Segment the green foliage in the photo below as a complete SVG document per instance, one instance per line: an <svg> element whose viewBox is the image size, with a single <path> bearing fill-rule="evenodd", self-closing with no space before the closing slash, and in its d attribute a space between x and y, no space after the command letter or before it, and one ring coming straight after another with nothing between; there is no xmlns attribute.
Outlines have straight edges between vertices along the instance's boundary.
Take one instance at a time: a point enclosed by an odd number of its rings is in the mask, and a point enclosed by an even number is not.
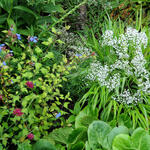
<svg viewBox="0 0 150 150"><path fill-rule="evenodd" d="M68 93L62 93L62 83L67 81L66 75L68 75L70 70L73 68L73 65L67 64L67 60L65 56L63 56L61 61L57 60L55 63L55 56L53 52L46 49L42 49L35 44L30 41L26 46L20 41L15 38L11 37L7 39L5 49L4 51L4 47L0 53L1 58L0 63L1 68L0 69L1 73L0 80L0 97L1 95L0 120L1 123L0 128L0 139L4 147L8 147L12 144L16 145L23 142L27 140L29 133L33 133L35 141L39 139L44 136L48 135L49 131L53 128L64 125L63 118L62 116L68 113L68 105L71 101L70 94ZM13 56L8 55L10 52L9 46L13 51ZM28 145L19 145L21 146L28 147ZM4 61L7 64L3 64Z"/></svg>
<svg viewBox="0 0 150 150"><path fill-rule="evenodd" d="M17 150L32 150L32 145L27 142L25 142L23 143L18 145L18 146Z"/></svg>
<svg viewBox="0 0 150 150"><path fill-rule="evenodd" d="M56 150L56 149L48 140L44 139L39 139L41 140L37 141L33 147L33 150Z"/></svg>
<svg viewBox="0 0 150 150"><path fill-rule="evenodd" d="M69 127L65 127L67 128L61 128L53 130L48 136L49 139L51 139L57 143L67 144L68 142L68 137L70 133L71 133L73 129Z"/></svg>
<svg viewBox="0 0 150 150"><path fill-rule="evenodd" d="M141 128L138 128L135 130L134 131L131 136L130 136L126 134L120 134L116 136L113 142L113 149L116 150L132 149L147 150L149 150L150 148L150 135L145 130Z"/></svg>
<svg viewBox="0 0 150 150"><path fill-rule="evenodd" d="M112 131L112 129L108 124L102 121L95 121L89 126L88 131L88 138L89 144L92 149L92 150L96 150L103 147L105 149L111 149L112 142L116 135L117 136L119 134L124 133L128 133L128 129L122 126L114 128Z"/></svg>
<svg viewBox="0 0 150 150"><path fill-rule="evenodd" d="M125 125L125 123L128 127L132 127L135 128L139 126L144 127L145 129L149 128L149 123L148 119L149 113L149 106L148 106L144 104L139 104L135 106L133 105L129 107L127 106L129 105L121 104L111 98L111 95L112 93L104 87L101 87L101 86L97 84L93 84L89 91L84 95L80 102L83 106L88 100L88 105L87 107L88 111L96 117L98 117L97 113L98 114L100 114L100 119L104 121L111 121L112 119L115 120L115 125L120 124Z"/></svg>
<svg viewBox="0 0 150 150"><path fill-rule="evenodd" d="M129 131L126 127L122 126L116 127L112 129L108 124L102 121L95 121L89 126L88 131L88 137L89 145L92 150L100 149L104 149L111 150L111 149L116 150L135 149L138 149L143 150L141 149L149 150L150 141L149 140L150 136L147 131L141 128L136 128L138 129L134 130L131 136L129 135Z"/></svg>

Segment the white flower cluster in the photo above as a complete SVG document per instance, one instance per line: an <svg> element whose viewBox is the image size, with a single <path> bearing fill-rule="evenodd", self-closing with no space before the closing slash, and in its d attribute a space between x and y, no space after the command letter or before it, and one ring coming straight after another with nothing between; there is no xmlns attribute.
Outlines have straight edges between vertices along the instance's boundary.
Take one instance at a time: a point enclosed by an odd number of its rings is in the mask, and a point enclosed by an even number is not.
<svg viewBox="0 0 150 150"><path fill-rule="evenodd" d="M117 97L113 97L116 101L128 104L136 104L138 102L142 102L141 94L139 90L134 94L131 94L131 93L128 88L127 90L125 90Z"/></svg>
<svg viewBox="0 0 150 150"><path fill-rule="evenodd" d="M105 49L105 45L111 47L109 48L114 50L117 57L118 58L115 63L108 66L106 61L105 65L103 65L98 61L92 63L90 68L90 72L87 77L88 79L93 81L97 79L103 87L104 86L105 86L110 89L110 91L114 90L116 87L120 87L121 82L121 77L125 77L127 78L132 75L134 79L135 77L137 81L137 86L138 90L133 92L132 89L126 89L126 86L123 92L118 95L120 96L114 97L115 100L128 104L140 102L142 102L141 93L144 92L147 94L150 94L150 74L148 70L146 69L145 64L146 66L146 61L144 57L142 52L142 48L146 48L147 47L148 39L145 33L143 32L139 32L135 29L128 27L126 33L124 34L119 35L119 37L114 36L114 35L113 31L109 30L108 30L103 34L103 38L102 45Z"/></svg>

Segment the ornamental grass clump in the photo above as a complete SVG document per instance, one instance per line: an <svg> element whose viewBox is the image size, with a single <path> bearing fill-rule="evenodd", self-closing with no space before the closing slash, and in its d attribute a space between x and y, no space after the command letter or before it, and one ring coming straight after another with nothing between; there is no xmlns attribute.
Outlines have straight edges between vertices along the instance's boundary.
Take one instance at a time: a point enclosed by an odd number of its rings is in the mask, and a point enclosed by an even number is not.
<svg viewBox="0 0 150 150"><path fill-rule="evenodd" d="M123 34L119 34L118 31L106 30L102 36L102 41L99 42L99 46L96 50L97 55L94 60L90 64L90 66L87 70L87 74L84 79L84 83L90 88L88 92L84 95L80 101L83 108L87 102L89 111L94 115L104 121L111 121L117 125L121 125L123 124L131 128L142 127L149 130L150 122L150 111L150 78L148 57L146 56L148 48L148 38L144 32L139 32L131 27L127 28L125 33L121 32Z"/></svg>
<svg viewBox="0 0 150 150"><path fill-rule="evenodd" d="M119 36L115 36L113 32L114 31L109 30L105 31L105 32L102 37L103 37L102 46L104 50L109 50L109 55L111 55L114 57L112 61L107 61L101 62L101 60L98 60L92 63L91 63L89 75L88 73L87 78L92 81L93 81L97 80L100 84L102 86L106 86L109 90L110 91L117 91L117 94L114 95L113 98L120 103L132 104L143 103L143 101L147 99L142 97L144 96L142 95L149 95L150 93L150 79L149 77L150 73L147 67L146 68L147 62L143 55L142 50L146 48L148 43L148 39L145 33L143 32L139 32L135 29L128 27L125 34L120 34Z"/></svg>

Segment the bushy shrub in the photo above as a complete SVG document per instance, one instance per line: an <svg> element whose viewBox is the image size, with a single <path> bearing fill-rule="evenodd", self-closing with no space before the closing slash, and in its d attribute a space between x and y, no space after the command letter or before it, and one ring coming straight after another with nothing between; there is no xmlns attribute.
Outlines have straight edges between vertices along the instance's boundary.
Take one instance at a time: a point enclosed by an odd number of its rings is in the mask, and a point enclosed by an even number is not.
<svg viewBox="0 0 150 150"><path fill-rule="evenodd" d="M67 81L66 75L68 75L70 70L73 69L71 65L67 64L67 60L64 55L61 62L57 62L52 61L55 57L54 53L48 50L44 51L37 46L38 38L35 36L30 36L27 40L25 45L21 40L21 35L13 33L10 29L7 33L8 40L5 43L0 45L0 105L1 103L0 112L0 131L1 141L4 147L11 146L12 143L15 144L21 143L27 140L37 140L42 137L48 135L48 132L54 128L63 125L62 121L55 121L65 114L66 114L64 107L68 108L67 107L71 100L69 93L63 94L61 93L62 83Z"/></svg>

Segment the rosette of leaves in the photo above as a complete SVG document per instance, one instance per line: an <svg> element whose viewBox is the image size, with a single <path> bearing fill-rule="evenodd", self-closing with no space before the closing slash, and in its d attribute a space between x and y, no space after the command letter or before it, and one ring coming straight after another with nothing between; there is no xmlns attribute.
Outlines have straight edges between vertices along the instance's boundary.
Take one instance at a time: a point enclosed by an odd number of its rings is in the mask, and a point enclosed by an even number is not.
<svg viewBox="0 0 150 150"><path fill-rule="evenodd" d="M102 121L95 121L89 126L88 131L88 142L86 143L86 147L89 149L96 150L100 149L115 150L135 149L144 150L149 150L150 148L150 137L149 133L145 130L141 128L138 128L133 131L131 135L129 135L129 129L123 126L116 127L112 129L108 124Z"/></svg>

